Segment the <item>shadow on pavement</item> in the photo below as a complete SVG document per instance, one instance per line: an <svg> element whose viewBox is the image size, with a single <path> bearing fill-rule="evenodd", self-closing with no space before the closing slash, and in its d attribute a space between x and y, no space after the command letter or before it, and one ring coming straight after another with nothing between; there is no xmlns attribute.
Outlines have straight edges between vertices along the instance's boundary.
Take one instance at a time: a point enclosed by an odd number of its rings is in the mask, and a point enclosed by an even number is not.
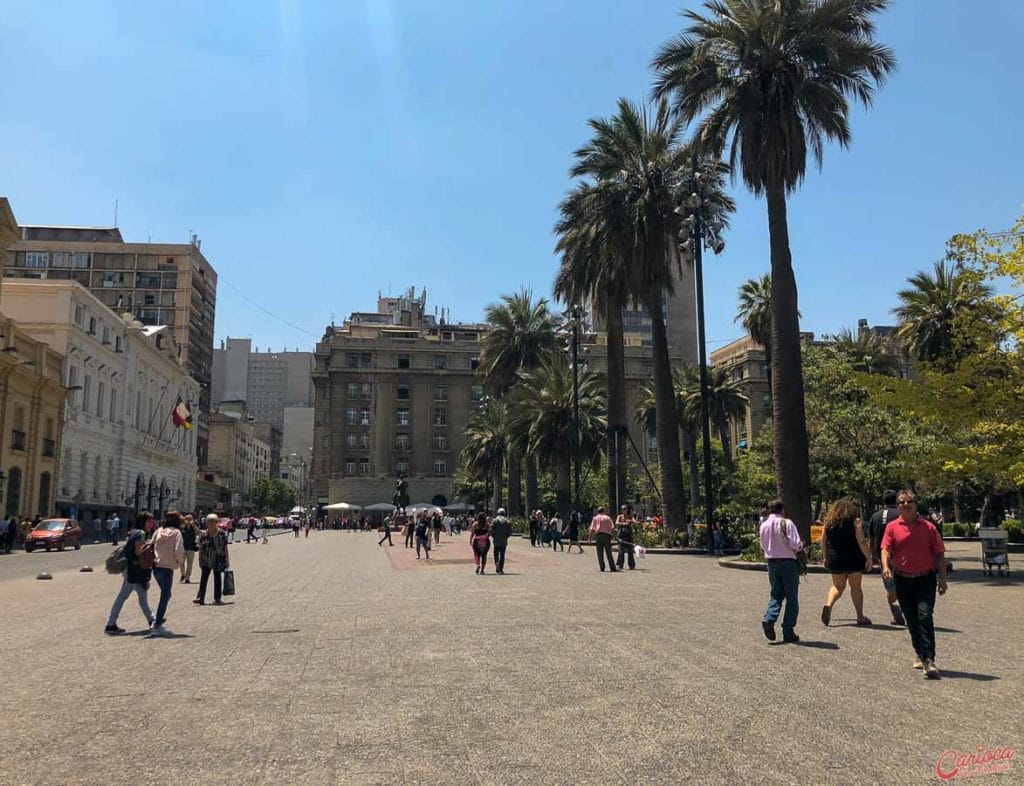
<svg viewBox="0 0 1024 786"><path fill-rule="evenodd" d="M836 650L840 649L839 645L833 642L815 641L802 640L794 643L795 646L816 649Z"/></svg>
<svg viewBox="0 0 1024 786"><path fill-rule="evenodd" d="M963 679L975 681L981 681L985 682L999 680L999 676L956 671L952 671L943 669L941 672L941 678L958 679Z"/></svg>

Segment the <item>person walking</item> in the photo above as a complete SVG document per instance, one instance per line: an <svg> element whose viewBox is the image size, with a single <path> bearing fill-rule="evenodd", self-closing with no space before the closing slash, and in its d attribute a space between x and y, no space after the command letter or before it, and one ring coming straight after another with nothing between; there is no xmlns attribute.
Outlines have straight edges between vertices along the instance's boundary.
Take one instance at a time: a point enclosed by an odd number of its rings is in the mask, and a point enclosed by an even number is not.
<svg viewBox="0 0 1024 786"><path fill-rule="evenodd" d="M432 519L432 525L435 544L439 544L443 524L441 514L435 513Z"/></svg>
<svg viewBox="0 0 1024 786"><path fill-rule="evenodd" d="M148 627L152 627L155 619L148 602L148 590L151 576L152 558L152 545L144 556L143 551L148 536L155 528L155 520L150 512L143 512L137 517L135 527L130 530L124 549L126 567L122 575L122 584L111 608L104 632L108 635L119 635L126 631L118 626L117 622L124 603L132 593L136 593L139 606L146 620Z"/></svg>
<svg viewBox="0 0 1024 786"><path fill-rule="evenodd" d="M725 534L723 529L724 525L721 521L715 524L712 531L714 550L715 556L724 556L725 538Z"/></svg>
<svg viewBox="0 0 1024 786"><path fill-rule="evenodd" d="M417 559L420 559L420 553L422 548L426 559L429 560L430 542L430 523L427 517L420 512L417 513L417 519L414 530L415 534L416 551Z"/></svg>
<svg viewBox="0 0 1024 786"><path fill-rule="evenodd" d="M512 531L512 526L504 508L499 508L496 515L491 522L490 529L490 534L494 550L493 556L496 574L504 575L504 567L507 549L508 541Z"/></svg>
<svg viewBox="0 0 1024 786"><path fill-rule="evenodd" d="M556 511L548 520L548 525L550 533L550 538L552 545L552 550L560 549L561 551L565 551L565 546L563 540L563 524Z"/></svg>
<svg viewBox="0 0 1024 786"><path fill-rule="evenodd" d="M237 526L237 518L231 517L228 521L227 531L228 539L229 543L235 543L235 534Z"/></svg>
<svg viewBox="0 0 1024 786"><path fill-rule="evenodd" d="M415 527L413 521L410 517L403 513L404 514L395 514L401 524L405 535L405 548L413 548L415 535L414 531Z"/></svg>
<svg viewBox="0 0 1024 786"><path fill-rule="evenodd" d="M200 533L193 520L192 515L185 515L181 531L184 550L183 561L181 567L180 583L190 583L190 578L194 563L196 552L199 550L198 541Z"/></svg>
<svg viewBox="0 0 1024 786"><path fill-rule="evenodd" d="M620 513L616 521L618 528L617 538L618 542L618 551L617 566L620 571L624 567L628 555L629 570L635 570L634 537L634 529L635 519L630 505L626 504L621 506Z"/></svg>
<svg viewBox="0 0 1024 786"><path fill-rule="evenodd" d="M870 541L874 564L881 566L881 543L887 524L898 517L897 502L898 492L892 489L884 491L882 507L872 515L869 521L867 534ZM906 622L899 605L894 583L891 578L887 580L883 575L883 586L891 616L891 624L895 626L905 626Z"/></svg>
<svg viewBox="0 0 1024 786"><path fill-rule="evenodd" d="M476 573L482 575L485 573L487 556L490 546L489 529L486 514L479 513L471 531L471 544L476 565ZM504 509L499 509L499 512L504 512Z"/></svg>
<svg viewBox="0 0 1024 786"><path fill-rule="evenodd" d="M250 516L247 521L247 528L246 544L250 543L250 541L254 541L258 543L258 538L255 533L256 529L256 521L255 517Z"/></svg>
<svg viewBox="0 0 1024 786"><path fill-rule="evenodd" d="M764 635L772 642L776 639L775 624L785 602L785 612L782 623L783 641L787 643L796 643L800 640L795 631L799 610L798 590L799 574L797 553L804 547L794 522L785 517L784 504L779 498L770 503L768 516L760 526L759 537L767 561L770 586L770 598L762 623Z"/></svg>
<svg viewBox="0 0 1024 786"><path fill-rule="evenodd" d="M870 625L872 621L863 614L862 573L871 571L872 565L871 549L863 531L858 506L852 500L844 498L834 503L825 515L821 547L824 565L831 575L832 585L829 589L821 614L822 623L827 626L830 622L832 610L848 584L856 613L857 625Z"/></svg>
<svg viewBox="0 0 1024 786"><path fill-rule="evenodd" d="M151 629L151 635L156 636L166 635L165 625L167 608L171 598L174 572L179 569L183 561L184 548L181 530L181 517L177 511L169 511L165 514L163 523L155 532L153 539L154 560L153 575L161 591L154 622Z"/></svg>
<svg viewBox="0 0 1024 786"><path fill-rule="evenodd" d="M199 587L197 595L193 603L204 606L209 577L213 574L214 605L222 605L223 572L230 568L230 563L227 536L217 528L217 514L209 514L206 518L206 529L201 535L199 541L199 560L201 573Z"/></svg>
<svg viewBox="0 0 1024 786"><path fill-rule="evenodd" d="M528 524L528 531L531 547L538 546L541 539L540 534L539 511L535 511L530 514Z"/></svg>
<svg viewBox="0 0 1024 786"><path fill-rule="evenodd" d="M9 519L5 518L0 518L0 549L7 554L11 553L10 540L11 525Z"/></svg>
<svg viewBox="0 0 1024 786"><path fill-rule="evenodd" d="M307 518L304 524L304 537L308 539L309 534L311 526L311 521ZM390 532L389 534L389 542L390 540Z"/></svg>
<svg viewBox="0 0 1024 786"><path fill-rule="evenodd" d="M589 529L591 534L596 542L597 555L600 571L605 572L605 556L607 561L610 572L616 572L611 546L611 542L614 526L611 518L607 515L603 506L599 506L595 515L592 519Z"/></svg>
<svg viewBox="0 0 1024 786"><path fill-rule="evenodd" d="M570 513L568 522L565 528L565 533L569 540L569 547L567 553L571 554L571 550L574 544L582 555L583 549L579 542L579 516L578 512L574 511Z"/></svg>
<svg viewBox="0 0 1024 786"><path fill-rule="evenodd" d="M301 523L296 517L291 520L291 525L293 530L294 538L298 539L300 537L300 533Z"/></svg>
<svg viewBox="0 0 1024 786"><path fill-rule="evenodd" d="M925 678L936 679L941 675L935 664L935 638L933 617L936 591L943 596L947 589L946 562L943 542L934 525L918 515L914 492L904 489L897 496L898 517L887 524L881 543L882 571L883 578L893 581L899 604L905 619L917 657L912 667L923 670Z"/></svg>
<svg viewBox="0 0 1024 786"><path fill-rule="evenodd" d="M383 535L378 542L378 546L381 546L386 539L389 546L394 546L391 537L391 530L390 523L385 519L382 526L383 531Z"/></svg>
<svg viewBox="0 0 1024 786"><path fill-rule="evenodd" d="M107 518L105 522L110 543L115 546L117 545L118 541L119 520L112 516Z"/></svg>

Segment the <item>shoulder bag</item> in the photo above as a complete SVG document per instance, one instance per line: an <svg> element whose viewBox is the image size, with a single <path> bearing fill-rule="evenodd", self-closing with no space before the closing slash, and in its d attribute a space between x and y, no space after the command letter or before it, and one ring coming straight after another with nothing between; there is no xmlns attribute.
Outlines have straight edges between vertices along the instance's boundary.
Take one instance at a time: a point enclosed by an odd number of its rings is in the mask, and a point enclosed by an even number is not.
<svg viewBox="0 0 1024 786"><path fill-rule="evenodd" d="M780 531L784 538L788 547L794 551L797 563L799 575L804 576L808 574L808 562L806 549L802 547L798 550L793 548L789 539L785 524L788 523L788 519L779 519L780 525Z"/></svg>

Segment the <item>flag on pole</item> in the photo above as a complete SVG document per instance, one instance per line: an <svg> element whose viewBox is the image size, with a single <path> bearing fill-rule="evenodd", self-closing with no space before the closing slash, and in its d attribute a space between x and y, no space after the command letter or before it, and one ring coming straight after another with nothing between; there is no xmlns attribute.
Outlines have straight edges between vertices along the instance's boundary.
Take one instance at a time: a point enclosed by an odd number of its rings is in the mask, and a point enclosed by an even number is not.
<svg viewBox="0 0 1024 786"><path fill-rule="evenodd" d="M192 414L188 405L179 397L172 412L172 419L175 427L181 427L187 430L192 428Z"/></svg>

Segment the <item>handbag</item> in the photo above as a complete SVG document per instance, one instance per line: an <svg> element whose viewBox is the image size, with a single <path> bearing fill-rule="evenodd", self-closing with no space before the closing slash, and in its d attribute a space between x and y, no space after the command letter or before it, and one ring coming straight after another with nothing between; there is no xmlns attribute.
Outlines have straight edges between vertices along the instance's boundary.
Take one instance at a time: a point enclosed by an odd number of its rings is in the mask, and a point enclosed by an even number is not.
<svg viewBox="0 0 1024 786"><path fill-rule="evenodd" d="M798 575L803 576L807 575L808 571L808 561L806 549L802 546L799 550L794 550L788 538L785 526L780 523L780 532L782 533L788 547L794 551L798 569ZM780 522L784 522L789 521L786 519L779 519Z"/></svg>
<svg viewBox="0 0 1024 786"><path fill-rule="evenodd" d="M225 570L223 578L223 585L222 594L227 596L235 594L235 583L233 570Z"/></svg>

